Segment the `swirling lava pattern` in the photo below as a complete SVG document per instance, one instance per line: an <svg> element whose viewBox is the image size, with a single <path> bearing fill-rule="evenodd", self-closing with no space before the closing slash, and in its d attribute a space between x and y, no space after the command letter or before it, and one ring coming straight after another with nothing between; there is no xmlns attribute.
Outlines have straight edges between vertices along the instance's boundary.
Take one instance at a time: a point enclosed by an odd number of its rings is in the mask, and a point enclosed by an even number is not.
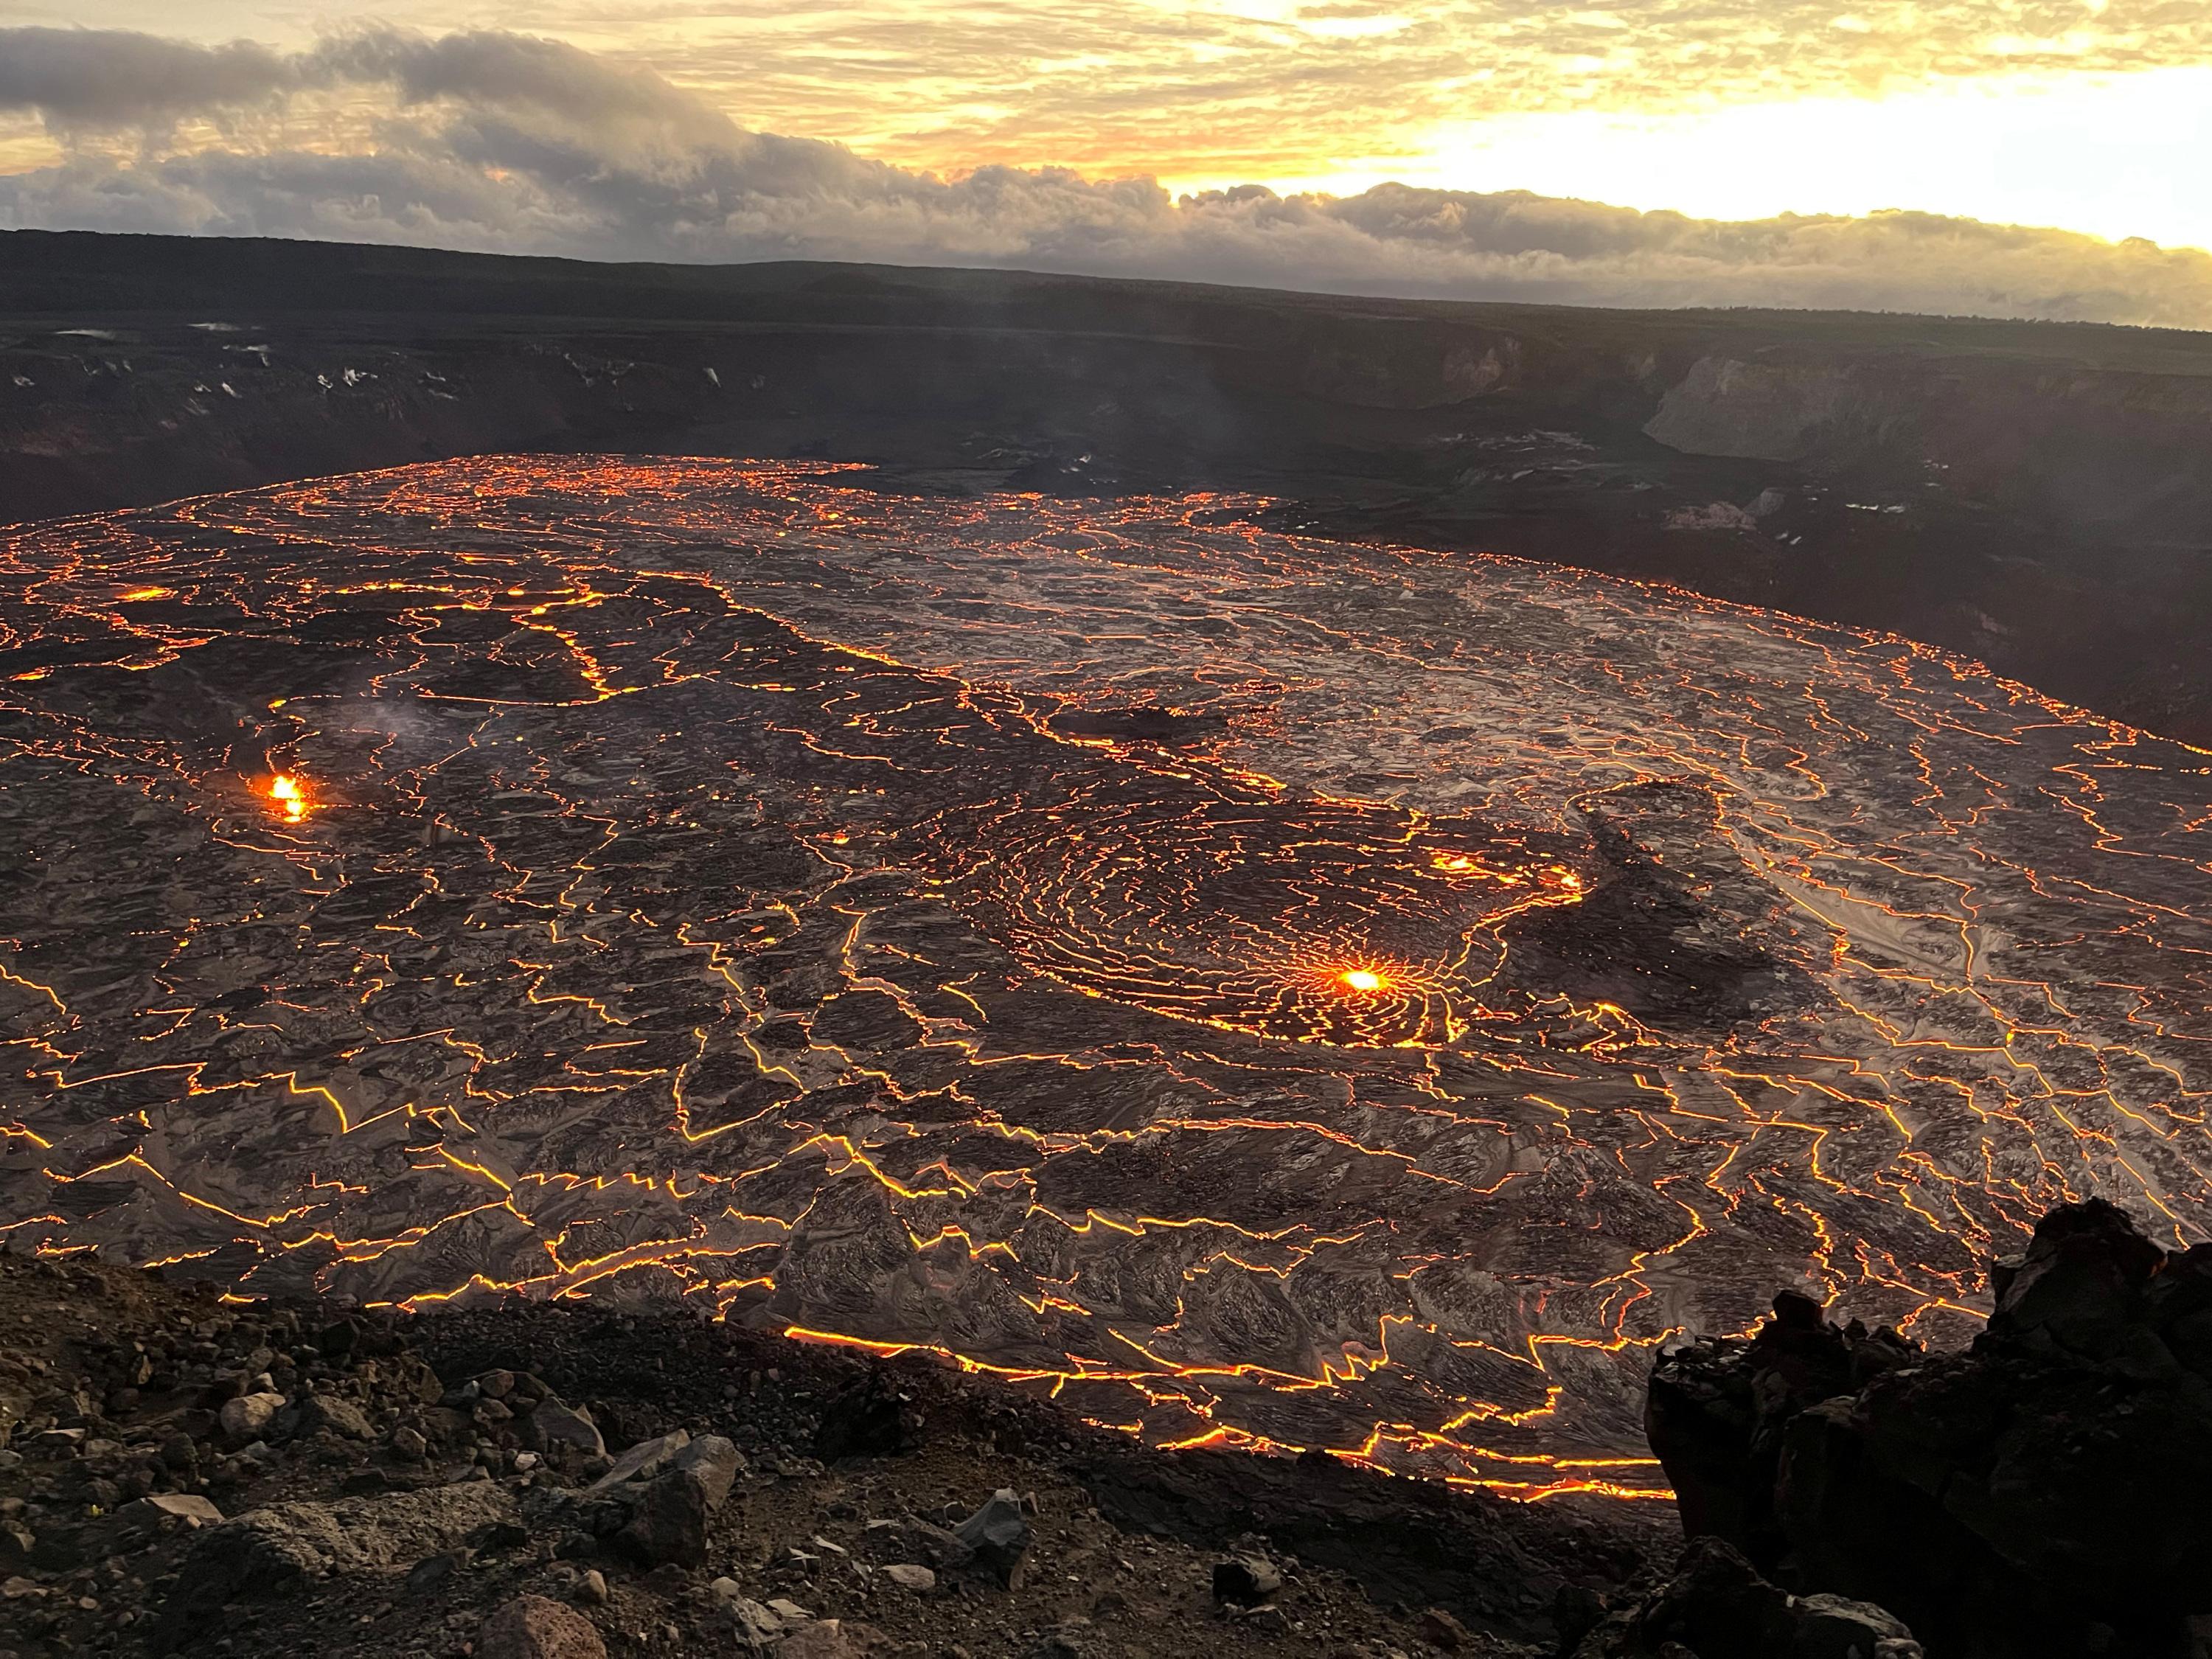
<svg viewBox="0 0 2212 1659"><path fill-rule="evenodd" d="M556 459L447 463L20 529L0 539L0 1233L16 1248L172 1264L246 1297L283 1291L401 1305L508 1295L667 1298L809 1339L936 1352L1161 1443L1329 1448L1390 1468L1521 1493L1659 1492L1639 1431L1642 1374L1669 1331L1745 1328L1780 1282L1940 1339L1974 1329L1986 1259L2057 1199L2103 1192L2178 1242L2205 1236L2212 1048L2212 761L1916 646L1538 565L1270 534L1256 501L884 495L826 465Z"/></svg>
<svg viewBox="0 0 2212 1659"><path fill-rule="evenodd" d="M1103 780L1096 792L1058 808L1015 810L991 822L958 896L1029 967L1088 994L1251 1035L1353 1046L1449 1045L1488 1012L1480 996L1503 958L1503 925L1536 905L1571 902L1584 878L1511 843L1474 848L1430 831L1418 815L1337 801L1281 802L1269 791L1216 778L1194 803L1140 773Z"/></svg>

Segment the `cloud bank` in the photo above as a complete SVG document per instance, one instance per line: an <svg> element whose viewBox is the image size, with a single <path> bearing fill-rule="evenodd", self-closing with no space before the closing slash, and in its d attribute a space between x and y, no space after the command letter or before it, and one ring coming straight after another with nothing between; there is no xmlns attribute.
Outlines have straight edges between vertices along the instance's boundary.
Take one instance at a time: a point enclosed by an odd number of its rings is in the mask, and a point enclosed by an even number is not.
<svg viewBox="0 0 2212 1659"><path fill-rule="evenodd" d="M869 160L833 143L744 130L708 100L655 76L559 42L504 33L356 32L291 53L245 43L210 47L126 31L0 29L0 118L37 127L60 148L54 164L0 178L0 225L345 240L588 258L703 262L799 258L1010 267L1428 297L1516 299L1602 305L1846 307L2212 327L2212 254L1909 212L1723 222L1534 196L1379 186L1355 197L1281 196L1255 186L1174 199L1150 179L1091 180L1067 171L988 167L949 179Z"/></svg>
<svg viewBox="0 0 2212 1659"><path fill-rule="evenodd" d="M903 166L963 171L978 164L1059 162L1098 178L1152 172L1176 179L1312 179L1352 170L1368 180L1460 149L1470 115L1619 112L1637 116L1966 87L2089 79L2212 64L2212 7L2186 0L702 0L609 8L603 0L539 0L526 11L531 29L562 39L615 40L617 56L671 74L757 129L833 137ZM233 0L17 1L18 19L81 15L111 27L207 35L208 19L246 12ZM453 26L450 0L374 0L376 15L437 33ZM260 9L276 29L363 9L355 3Z"/></svg>

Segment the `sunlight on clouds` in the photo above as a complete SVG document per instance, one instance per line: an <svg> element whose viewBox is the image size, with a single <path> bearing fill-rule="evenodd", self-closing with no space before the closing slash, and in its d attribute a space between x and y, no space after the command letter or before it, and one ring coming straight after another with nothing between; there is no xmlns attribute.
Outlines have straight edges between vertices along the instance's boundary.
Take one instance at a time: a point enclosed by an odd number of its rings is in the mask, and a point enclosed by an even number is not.
<svg viewBox="0 0 2212 1659"><path fill-rule="evenodd" d="M1297 26L1311 34L1340 39L1357 39L1395 34L1413 27L1411 19L1394 15L1346 15L1329 9L1306 7L1297 18Z"/></svg>
<svg viewBox="0 0 2212 1659"><path fill-rule="evenodd" d="M2004 222L2060 226L2113 239L2141 235L2165 243L2212 247L2212 170L2176 162L2212 153L2212 67L2064 79L2047 75L1966 82L1870 99L1811 99L1650 116L1600 112L1512 113L1439 125L1382 156L1336 158L1317 169L1262 179L1278 191L1356 191L1388 180L1459 191L1516 189L1735 221L1790 212L1853 214L1902 207ZM1163 180L1176 190L1219 189L1237 180L1206 173Z"/></svg>
<svg viewBox="0 0 2212 1659"><path fill-rule="evenodd" d="M978 0L954 8L930 0L549 0L521 15L509 0L13 0L15 16L224 40L244 36L294 51L372 18L428 29L524 27L669 78L748 129L827 139L896 166L955 179L981 167L1070 167L1093 179L1155 176L1176 191L1249 183L1345 193L1384 179L1486 191L1516 188L1731 218L1895 206L2194 244L2212 243L2204 172L2212 6L2160 0Z"/></svg>
<svg viewBox="0 0 2212 1659"><path fill-rule="evenodd" d="M718 99L621 59L546 38L502 32L362 29L325 36L305 49L197 43L140 33L0 27L0 111L36 118L49 155L0 177L0 225L312 237L584 257L717 261L789 257L999 266L1373 293L1627 305L1833 307L2212 326L2212 254L1915 212L1708 219L1532 193L1382 185L1347 195L1346 165L1332 167L1333 192L1283 196L1255 185L1175 198L1152 179L1091 179L1069 169L991 167L939 175L870 158L843 145L747 127ZM1611 113L1595 125L1553 111L1425 130L1458 143L1428 164L1470 167L1495 143L1494 164L1617 170L1623 156L1588 135L1638 143L1644 169L1632 181L1677 200L1673 167L1732 141L1803 155L1806 143L1849 149L1816 124L1819 100L1680 118ZM1893 115L1882 155L1965 154L1951 131L1916 106ZM2194 131L2190 83L2176 83L2159 121L2119 128L2112 162L2144 134L2171 139ZM2000 125L1976 137L1991 154L2019 137ZM2105 112L2075 108L2064 88L2056 107L2077 125ZM2046 148L2081 141L2062 120L2041 138Z"/></svg>
<svg viewBox="0 0 2212 1659"><path fill-rule="evenodd" d="M53 166L63 158L61 148L35 123L0 118L0 176L28 172L34 168Z"/></svg>

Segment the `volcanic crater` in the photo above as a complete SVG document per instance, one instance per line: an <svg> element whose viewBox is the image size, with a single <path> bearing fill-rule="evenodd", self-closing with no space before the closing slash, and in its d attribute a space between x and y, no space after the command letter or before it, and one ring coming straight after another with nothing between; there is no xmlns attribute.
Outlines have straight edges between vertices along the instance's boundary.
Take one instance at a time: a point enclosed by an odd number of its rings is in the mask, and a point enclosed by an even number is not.
<svg viewBox="0 0 2212 1659"><path fill-rule="evenodd" d="M1256 499L896 494L833 465L513 457L428 465L18 528L0 538L0 870L8 898L0 952L0 1229L20 1248L183 1265L241 1297L305 1293L404 1308L515 1295L684 1300L741 1323L881 1352L929 1350L1160 1443L1315 1448L1510 1493L1664 1494L1639 1419L1651 1353L1674 1333L1746 1328L1780 1281L1923 1337L1969 1334L1985 1304L1981 1263L2058 1200L2103 1193L2194 1239L2207 1221L2212 756L2058 703L1929 647L1546 565L1275 533Z"/></svg>

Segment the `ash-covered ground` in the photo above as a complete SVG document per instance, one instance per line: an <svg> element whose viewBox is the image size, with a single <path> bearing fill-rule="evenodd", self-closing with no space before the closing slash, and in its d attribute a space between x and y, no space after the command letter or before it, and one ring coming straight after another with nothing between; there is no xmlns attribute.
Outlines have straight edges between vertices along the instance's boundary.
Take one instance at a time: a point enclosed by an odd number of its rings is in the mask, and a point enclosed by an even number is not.
<svg viewBox="0 0 2212 1659"><path fill-rule="evenodd" d="M745 1325L884 1351L933 1350L1155 1442L1327 1449L1510 1492L1662 1490L1641 1435L1642 1377L1668 1333L1747 1328L1779 1281L1942 1342L1974 1328L1984 1260L2058 1200L2103 1193L2190 1241L2205 1235L2212 757L2059 704L1927 648L1546 566L1273 534L1249 499L886 495L827 465L561 459L445 463L29 527L0 539L0 1015L6 1027L0 1222L15 1247L185 1264L238 1293L410 1305L514 1295L691 1299Z"/></svg>

